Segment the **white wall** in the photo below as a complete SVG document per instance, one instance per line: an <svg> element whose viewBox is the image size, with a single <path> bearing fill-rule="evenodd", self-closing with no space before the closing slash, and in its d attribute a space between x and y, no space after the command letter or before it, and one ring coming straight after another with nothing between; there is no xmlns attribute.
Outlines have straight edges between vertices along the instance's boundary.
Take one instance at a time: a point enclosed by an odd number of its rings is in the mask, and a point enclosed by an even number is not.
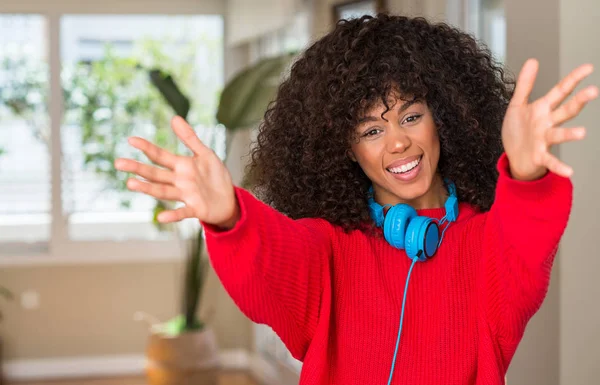
<svg viewBox="0 0 600 385"><path fill-rule="evenodd" d="M600 117L597 100L589 106L578 119L568 122L567 126L583 125L588 128L588 136L584 142L561 145L557 152L562 160L574 167L575 173L572 179L575 187L572 215L562 242L547 298L542 308L529 325L509 373L509 384L547 385L562 384L566 385L593 384L600 382L600 331L600 310L597 299L600 295L596 274L600 271L600 264L597 258L594 238L600 230L596 217L600 207L596 197L600 184L595 177L600 166L600 159L596 154L600 141L596 123ZM600 3L596 0L506 0L507 32L507 60L509 68L517 73L526 58L535 57L540 60L540 72L532 98L539 97L577 66L587 61L600 68L600 53L597 48L597 38L600 28L597 21L600 17ZM579 89L588 84L600 84L600 77L596 72Z"/></svg>
<svg viewBox="0 0 600 385"><path fill-rule="evenodd" d="M600 119L600 101L594 101L580 116L568 125L584 125L588 130L587 139L582 143L563 145L560 150L561 158L574 167L573 181L575 186L572 219L564 239L561 254L560 287L560 380L561 385L600 384L600 287L597 282L600 269L597 241L600 228L598 217L600 206L598 199L600 184L598 178L600 167L600 158L597 153L600 142L599 123ZM600 34L600 2L596 0L561 0L559 5L560 21L560 61L560 73L562 77L584 61L594 63L596 71L585 84L600 85L600 46L597 39Z"/></svg>
<svg viewBox="0 0 600 385"><path fill-rule="evenodd" d="M559 80L559 47L558 8L559 0L505 0L505 7L507 26L507 40L506 54L507 66L516 76L527 58L534 57L540 61L540 69L531 98L539 98ZM561 251L558 256L554 267L549 290L544 303L539 311L530 322L508 372L508 382L512 385L558 385L560 363L559 358L559 314L560 310L559 303Z"/></svg>
<svg viewBox="0 0 600 385"><path fill-rule="evenodd" d="M231 45L237 45L249 42L260 37L266 33L283 28L293 20L294 13L297 9L297 0L227 0L227 16L228 20L227 27L227 43Z"/></svg>
<svg viewBox="0 0 600 385"><path fill-rule="evenodd" d="M51 14L55 12L59 9L63 12L78 13L100 13L107 14L134 13L142 14L146 13L177 14L185 13L212 14L225 14L226 2L221 0L171 0L167 1L161 0L122 0L118 1L110 0L105 1L83 0L55 0L51 1L43 0L1 0L0 5L2 12L25 13L29 12Z"/></svg>

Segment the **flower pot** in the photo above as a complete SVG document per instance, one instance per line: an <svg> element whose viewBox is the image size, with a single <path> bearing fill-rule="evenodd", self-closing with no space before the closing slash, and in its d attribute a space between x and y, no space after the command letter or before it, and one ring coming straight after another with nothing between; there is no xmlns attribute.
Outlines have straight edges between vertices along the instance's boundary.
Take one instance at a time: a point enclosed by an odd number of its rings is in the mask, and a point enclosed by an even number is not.
<svg viewBox="0 0 600 385"><path fill-rule="evenodd" d="M0 385L4 385L5 381L4 382L3 367L3 350L2 339L0 336Z"/></svg>
<svg viewBox="0 0 600 385"><path fill-rule="evenodd" d="M213 331L209 328L199 331L188 332L175 336L171 336L154 333L150 335L146 351L147 360L146 373L149 385L217 385L220 363L216 338Z"/></svg>

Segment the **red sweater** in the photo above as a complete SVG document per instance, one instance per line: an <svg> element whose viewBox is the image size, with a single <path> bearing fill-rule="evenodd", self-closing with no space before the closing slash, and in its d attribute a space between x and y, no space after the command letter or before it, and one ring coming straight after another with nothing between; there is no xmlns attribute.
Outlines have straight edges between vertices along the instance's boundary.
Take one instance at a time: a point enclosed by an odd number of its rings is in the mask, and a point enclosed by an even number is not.
<svg viewBox="0 0 600 385"><path fill-rule="evenodd" d="M303 361L300 385L316 385L387 384L396 341L405 282L411 262L404 251L392 248L383 238L370 236L358 230L348 233L322 219L292 220L259 201L243 189L236 189L242 217L233 229L222 233L205 223L207 245L213 266L228 293L243 312L254 322L267 324L277 332L294 357ZM528 322L541 305L546 295L554 256L570 215L572 196L571 181L550 172L537 181L517 181L510 177L505 153L498 161L499 176L494 204L489 212L481 213L461 202L459 218L446 231L442 245L432 260L415 265L409 284L402 335L392 384L466 384L489 385L501 384ZM441 218L444 214L444 208L418 210L419 215Z"/></svg>

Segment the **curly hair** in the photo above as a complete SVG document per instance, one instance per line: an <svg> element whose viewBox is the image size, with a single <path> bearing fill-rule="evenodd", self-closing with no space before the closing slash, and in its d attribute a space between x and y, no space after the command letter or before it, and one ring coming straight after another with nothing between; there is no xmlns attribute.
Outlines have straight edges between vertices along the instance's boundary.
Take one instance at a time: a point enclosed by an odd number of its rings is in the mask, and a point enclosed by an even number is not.
<svg viewBox="0 0 600 385"><path fill-rule="evenodd" d="M515 83L494 60L489 50L468 34L444 23L431 23L425 19L381 14L376 17L367 16L338 22L334 30L310 46L293 64L288 78L280 85L276 99L269 106L260 127L247 171L257 197L291 218L322 218L348 231L364 227L369 220L366 196L371 183L358 164L350 160L347 153L360 117L380 102L388 109L388 96L396 91L425 101L432 113L437 127L440 144L439 173L455 182L460 202L468 202L480 211L488 211L494 199L497 177L496 163L503 150L501 138L501 126Z"/></svg>

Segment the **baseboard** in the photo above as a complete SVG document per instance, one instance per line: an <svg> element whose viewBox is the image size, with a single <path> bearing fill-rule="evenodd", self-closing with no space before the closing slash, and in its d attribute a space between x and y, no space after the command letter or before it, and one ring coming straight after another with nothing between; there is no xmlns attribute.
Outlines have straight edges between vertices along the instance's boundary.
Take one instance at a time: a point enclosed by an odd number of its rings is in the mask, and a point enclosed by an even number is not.
<svg viewBox="0 0 600 385"><path fill-rule="evenodd" d="M262 385L298 385L299 379L299 375L291 368L281 363L268 360L258 354L254 353L249 356L249 372L255 381Z"/></svg>
<svg viewBox="0 0 600 385"><path fill-rule="evenodd" d="M243 349L231 349L229 350L225 350L220 353L221 364L222 364L224 370L249 370L250 366L250 355L247 350Z"/></svg>
<svg viewBox="0 0 600 385"><path fill-rule="evenodd" d="M278 374L276 366L259 355L255 353L252 353L249 358L250 363L249 368L250 374L256 382L262 385L285 385L280 383Z"/></svg>
<svg viewBox="0 0 600 385"><path fill-rule="evenodd" d="M147 358L142 354L92 356L86 357L69 357L34 359L16 360L10 360L4 363L3 371L6 378L13 381L26 380L47 379L113 376L140 375L144 373ZM223 350L220 355L222 365L225 370L250 370L250 355L246 350L242 349Z"/></svg>

